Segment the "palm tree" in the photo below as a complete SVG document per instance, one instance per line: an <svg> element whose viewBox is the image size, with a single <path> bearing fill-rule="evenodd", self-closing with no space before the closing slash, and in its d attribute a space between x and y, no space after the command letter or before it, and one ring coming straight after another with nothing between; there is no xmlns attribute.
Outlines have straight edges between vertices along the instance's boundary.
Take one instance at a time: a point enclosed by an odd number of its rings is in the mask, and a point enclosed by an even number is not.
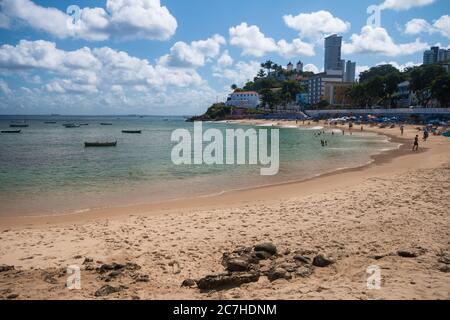
<svg viewBox="0 0 450 320"><path fill-rule="evenodd" d="M231 88L234 92L238 87L236 84L232 84L231 87Z"/></svg>
<svg viewBox="0 0 450 320"><path fill-rule="evenodd" d="M272 69L273 69L274 65L274 63L270 60L266 61L266 62L261 64L261 67L267 69L268 73L268 75L269 77Z"/></svg>

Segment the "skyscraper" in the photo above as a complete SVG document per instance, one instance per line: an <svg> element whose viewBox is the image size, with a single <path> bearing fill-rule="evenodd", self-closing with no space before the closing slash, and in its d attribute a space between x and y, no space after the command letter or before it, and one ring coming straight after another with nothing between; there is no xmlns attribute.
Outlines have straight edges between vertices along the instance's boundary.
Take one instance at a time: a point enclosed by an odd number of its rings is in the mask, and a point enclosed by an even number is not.
<svg viewBox="0 0 450 320"><path fill-rule="evenodd" d="M346 64L344 79L344 82L355 82L356 64L356 62L353 62L349 60Z"/></svg>
<svg viewBox="0 0 450 320"><path fill-rule="evenodd" d="M341 59L341 53L342 37L335 34L325 38L325 42L324 47L325 48L324 67L325 71L328 70L344 70L344 66Z"/></svg>
<svg viewBox="0 0 450 320"><path fill-rule="evenodd" d="M434 56L432 51L430 50L426 50L425 52L424 50L423 60L423 64L426 65L433 64L434 62L433 56Z"/></svg>

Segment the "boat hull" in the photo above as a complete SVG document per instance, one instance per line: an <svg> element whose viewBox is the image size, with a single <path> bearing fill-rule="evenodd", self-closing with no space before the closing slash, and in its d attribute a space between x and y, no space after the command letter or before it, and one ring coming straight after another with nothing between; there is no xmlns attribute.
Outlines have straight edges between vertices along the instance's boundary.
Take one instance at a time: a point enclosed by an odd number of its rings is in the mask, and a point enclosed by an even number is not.
<svg viewBox="0 0 450 320"><path fill-rule="evenodd" d="M140 130L122 130L122 133L131 134L140 134L143 132Z"/></svg>
<svg viewBox="0 0 450 320"><path fill-rule="evenodd" d="M113 147L117 146L117 142L85 142L85 147Z"/></svg>
<svg viewBox="0 0 450 320"><path fill-rule="evenodd" d="M2 131L0 132L2 133L21 133L21 130L4 130Z"/></svg>

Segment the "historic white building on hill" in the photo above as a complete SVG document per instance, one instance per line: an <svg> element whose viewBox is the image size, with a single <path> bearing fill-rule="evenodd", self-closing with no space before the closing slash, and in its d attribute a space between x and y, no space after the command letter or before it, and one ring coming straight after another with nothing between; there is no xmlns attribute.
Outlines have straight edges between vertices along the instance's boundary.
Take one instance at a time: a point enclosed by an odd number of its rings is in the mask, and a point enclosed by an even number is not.
<svg viewBox="0 0 450 320"><path fill-rule="evenodd" d="M253 91L246 91L244 92L234 92L230 94L226 102L227 107L228 106L232 106L246 108L255 108L259 106L260 104L260 98L258 93Z"/></svg>

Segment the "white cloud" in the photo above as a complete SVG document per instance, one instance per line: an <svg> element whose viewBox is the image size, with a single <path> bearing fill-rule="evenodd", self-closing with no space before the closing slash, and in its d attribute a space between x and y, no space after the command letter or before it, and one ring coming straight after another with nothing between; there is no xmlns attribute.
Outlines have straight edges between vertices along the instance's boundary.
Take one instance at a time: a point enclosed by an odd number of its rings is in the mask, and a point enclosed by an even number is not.
<svg viewBox="0 0 450 320"><path fill-rule="evenodd" d="M36 70L47 71L49 75L57 77L50 82L44 85L44 89L50 92L64 93L69 92L73 93L106 91L115 85L128 86L144 85L150 90L166 90L168 86L183 87L201 85L205 82L194 69L171 68L163 65L151 65L147 60L134 57L122 51L117 51L108 47L91 49L87 47L72 51L66 51L56 48L55 43L41 40L35 41L21 40L16 46L6 45L0 46L0 69L15 71L31 71Z"/></svg>
<svg viewBox="0 0 450 320"><path fill-rule="evenodd" d="M434 0L386 0L380 5L381 9L392 9L397 11L408 10L415 7L420 7L428 5L436 1Z"/></svg>
<svg viewBox="0 0 450 320"><path fill-rule="evenodd" d="M414 35L422 33L428 33L430 34L435 33L439 33L446 38L450 39L450 15L444 15L438 19L433 22L433 24L428 23L425 19L413 19L407 22L405 25L404 33L407 34Z"/></svg>
<svg viewBox="0 0 450 320"><path fill-rule="evenodd" d="M288 58L300 55L308 56L312 56L315 54L314 49L314 45L303 41L300 39L295 39L290 43L283 39L276 42L273 38L267 37L260 30L258 26L254 25L250 26L244 22L239 25L229 29L230 39L230 44L240 47L243 55L248 55L257 57L261 57L269 53L277 53L284 58Z"/></svg>
<svg viewBox="0 0 450 320"><path fill-rule="evenodd" d="M231 66L234 62L233 58L230 55L228 50L225 50L222 55L221 55L217 61L217 62L220 67L226 67Z"/></svg>
<svg viewBox="0 0 450 320"><path fill-rule="evenodd" d="M380 27L364 26L362 29L360 34L353 34L351 37L351 42L347 43L343 42L342 50L344 54L366 53L379 54L390 56L409 55L423 50L430 46L426 43L422 42L417 38L415 42L402 44L396 44L385 29Z"/></svg>
<svg viewBox="0 0 450 320"><path fill-rule="evenodd" d="M433 27L445 37L449 39L450 39L450 17L449 15L445 15L441 17L433 23Z"/></svg>
<svg viewBox="0 0 450 320"><path fill-rule="evenodd" d="M322 41L324 35L335 33L346 33L350 28L351 24L338 18L333 16L330 12L322 10L317 12L307 13L302 13L296 16L286 15L283 18L286 25L291 28L299 32L301 38L305 37L317 41Z"/></svg>
<svg viewBox="0 0 450 320"><path fill-rule="evenodd" d="M170 54L164 56L160 59L160 63L166 65L175 67L192 68L204 66L206 58L214 58L218 56L220 52L220 46L226 44L225 39L219 35L214 35L213 37L206 40L194 41L189 45L184 42L178 42L174 44L170 50Z"/></svg>
<svg viewBox="0 0 450 320"><path fill-rule="evenodd" d="M253 25L249 26L244 22L239 25L229 29L230 40L230 44L239 47L243 49L243 55L251 55L257 57L261 57L268 53L277 51L278 49L277 45L274 39L266 37L260 30L257 26Z"/></svg>
<svg viewBox="0 0 450 320"><path fill-rule="evenodd" d="M10 19L18 19L26 23L33 28L46 32L59 38L73 37L91 41L100 41L112 38L123 40L141 38L139 39L167 40L174 34L177 28L177 21L170 13L168 9L160 4L160 0L107 0L106 9L97 7L81 9L79 21L74 24L71 16L55 8L42 7L29 0L2 0L1 5L2 13Z"/></svg>
<svg viewBox="0 0 450 320"><path fill-rule="evenodd" d="M234 83L240 86L244 85L248 81L254 78L261 67L259 62L255 61L243 62L245 61L240 61L232 66L228 66L224 68L219 65L213 67L213 76L220 79L225 79L229 83Z"/></svg>
<svg viewBox="0 0 450 320"><path fill-rule="evenodd" d="M403 71L408 68L421 65L421 63L417 63L410 61L407 62L403 64L401 64L395 61L390 61L388 62L384 61L383 61L376 64L377 66L380 65L384 65L389 64L401 71Z"/></svg>
<svg viewBox="0 0 450 320"><path fill-rule="evenodd" d="M9 95L11 94L11 90L6 82L2 79L0 79L0 92L4 94L5 95Z"/></svg>
<svg viewBox="0 0 450 320"><path fill-rule="evenodd" d="M320 72L319 68L313 64L306 64L303 69L305 71L311 72L315 73L315 74Z"/></svg>
<svg viewBox="0 0 450 320"><path fill-rule="evenodd" d="M292 43L288 43L286 40L282 39L277 43L279 50L279 54L285 58L289 58L301 55L306 56L315 56L314 45L302 41L302 40L298 39L294 39Z"/></svg>

